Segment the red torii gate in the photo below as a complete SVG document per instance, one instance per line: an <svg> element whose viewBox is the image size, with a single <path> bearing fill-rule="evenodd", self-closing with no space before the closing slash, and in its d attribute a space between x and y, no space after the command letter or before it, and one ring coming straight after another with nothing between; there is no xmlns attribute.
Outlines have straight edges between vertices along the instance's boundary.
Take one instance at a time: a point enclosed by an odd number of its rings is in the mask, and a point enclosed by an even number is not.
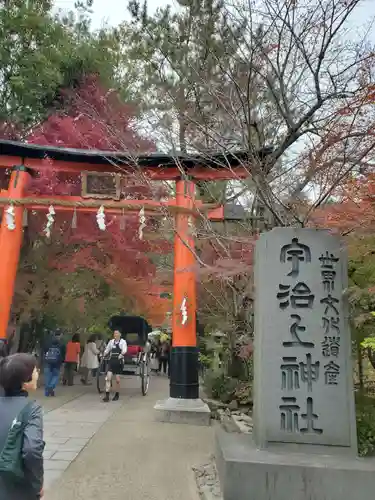
<svg viewBox="0 0 375 500"><path fill-rule="evenodd" d="M10 230L3 216L0 229L0 339L6 340L23 233L22 216L24 208L35 210L46 210L50 204L57 210L73 210L95 212L102 204L108 213L121 213L125 210L138 212L141 208L154 215L162 208L175 212L174 271L171 368L170 398L197 399L199 395L198 360L196 325L196 278L194 270L194 237L191 231L191 217L199 217L203 212L212 220L224 220L226 207L207 205L195 199L195 182L200 181L242 179L249 176L249 170L243 166L248 162L248 154L244 152L204 155L180 155L174 156L156 153L134 157L122 152L107 152L92 150L80 150L34 145L10 141L0 140L0 168L12 169L8 189L1 192L0 202L4 207L3 214L9 206L14 206L15 228ZM91 200L78 196L41 196L30 198L26 197L28 183L32 174L47 167L57 171L76 173L89 172L126 175L139 171L151 180L172 180L176 182L176 199L163 202L151 200L125 200L121 201ZM272 151L264 149L257 154L261 161Z"/></svg>

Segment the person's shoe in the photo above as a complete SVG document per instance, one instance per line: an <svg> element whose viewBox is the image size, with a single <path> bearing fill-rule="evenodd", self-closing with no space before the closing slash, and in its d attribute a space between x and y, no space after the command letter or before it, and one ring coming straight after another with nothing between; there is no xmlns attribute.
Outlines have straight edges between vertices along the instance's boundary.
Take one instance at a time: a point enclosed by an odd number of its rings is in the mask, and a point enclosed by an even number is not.
<svg viewBox="0 0 375 500"><path fill-rule="evenodd" d="M50 396L55 397L55 391L53 390L50 391Z"/></svg>
<svg viewBox="0 0 375 500"><path fill-rule="evenodd" d="M118 401L119 399L119 392L116 392L112 400L113 401Z"/></svg>
<svg viewBox="0 0 375 500"><path fill-rule="evenodd" d="M109 392L107 392L106 391L105 396L102 401L104 402L108 402L110 401L109 396Z"/></svg>

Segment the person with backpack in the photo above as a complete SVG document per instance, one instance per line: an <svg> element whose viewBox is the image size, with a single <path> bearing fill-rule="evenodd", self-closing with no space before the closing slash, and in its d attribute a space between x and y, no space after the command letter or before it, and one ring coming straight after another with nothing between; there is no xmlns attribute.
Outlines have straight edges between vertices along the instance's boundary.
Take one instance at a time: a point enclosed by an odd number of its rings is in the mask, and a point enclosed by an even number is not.
<svg viewBox="0 0 375 500"><path fill-rule="evenodd" d="M0 398L0 500L37 500L43 498L43 483L44 479L43 456L44 447L43 432L43 416L41 406L36 402L28 398L28 392L36 390L39 373L36 367L36 357L22 352L0 359L0 385L4 391L4 396Z"/></svg>
<svg viewBox="0 0 375 500"><path fill-rule="evenodd" d="M55 389L59 381L60 375L61 366L64 359L62 346L60 342L60 337L57 335L55 335L45 349L44 358L44 373L45 395L47 397L51 396L55 396Z"/></svg>

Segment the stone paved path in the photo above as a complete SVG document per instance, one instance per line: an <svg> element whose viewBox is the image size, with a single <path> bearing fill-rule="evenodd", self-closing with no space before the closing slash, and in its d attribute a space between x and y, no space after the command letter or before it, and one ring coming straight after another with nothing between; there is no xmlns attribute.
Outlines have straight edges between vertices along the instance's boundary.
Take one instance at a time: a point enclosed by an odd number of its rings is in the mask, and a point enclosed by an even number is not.
<svg viewBox="0 0 375 500"><path fill-rule="evenodd" d="M213 449L213 430L209 428L155 422L153 407L155 402L168 394L168 380L161 377L153 377L148 395L144 397L140 394L139 380L134 377L128 377L123 380L123 396L119 402L107 404L102 403L94 387L84 388L80 386L59 388L56 398L39 397L45 408L45 485L46 489L45 500L124 500L198 500L192 467L206 462Z"/></svg>
<svg viewBox="0 0 375 500"><path fill-rule="evenodd" d="M44 455L45 460L44 464L45 468L45 487L47 490L51 483L62 474L88 443L104 423L119 407L119 405L104 405L100 400L96 394L84 394L60 407L49 412L44 416L45 430L45 437L46 445Z"/></svg>

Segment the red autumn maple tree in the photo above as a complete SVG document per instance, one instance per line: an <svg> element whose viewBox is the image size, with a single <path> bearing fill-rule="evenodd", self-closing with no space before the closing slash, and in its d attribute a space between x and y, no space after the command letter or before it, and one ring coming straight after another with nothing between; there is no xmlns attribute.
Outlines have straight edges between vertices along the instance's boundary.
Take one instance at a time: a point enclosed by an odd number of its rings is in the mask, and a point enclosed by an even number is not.
<svg viewBox="0 0 375 500"><path fill-rule="evenodd" d="M50 145L81 149L95 149L103 151L123 151L132 154L146 153L155 151L155 144L139 135L135 129L136 108L123 102L115 89L107 89L101 84L98 76L87 76L77 89L61 90L61 97L62 109L52 115L28 137L28 142L43 145Z"/></svg>
<svg viewBox="0 0 375 500"><path fill-rule="evenodd" d="M316 210L313 215L312 220L315 225L329 228L334 232L345 235L354 232L360 235L364 235L373 233L375 226L375 208L374 204L375 194L375 173L370 172L365 175L358 175L347 182L340 190L340 196L330 203Z"/></svg>
<svg viewBox="0 0 375 500"><path fill-rule="evenodd" d="M132 295L139 304L139 309L149 314L154 311L152 320L159 323L166 307L166 301L160 302L160 307L155 307L159 297L157 285L151 285L156 279L156 267L147 256L149 252L162 254L170 251L171 247L164 239L140 240L138 235L139 225L138 215L125 213L122 217L126 227L120 228L120 217L106 214L107 231L98 230L95 213L76 213L76 228L72 228L73 212L57 212L52 232L52 239L56 234L66 252L51 260L50 265L65 272L72 272L80 268L87 268L101 275L125 295ZM121 150L131 154L149 153L155 149L154 144L138 135L134 127L135 109L123 103L116 92L102 87L97 77L87 77L76 91L69 90L63 94L63 109L53 115L29 136L28 142L36 144L83 149L94 149L104 151ZM30 185L29 195L79 195L81 191L81 175L57 171L47 157L44 166ZM128 177L122 191L122 197L147 198L159 198L165 194L161 188L152 185L135 174ZM46 222L45 215L40 214L29 217L32 231L40 232ZM145 226L156 223L148 218Z"/></svg>
<svg viewBox="0 0 375 500"><path fill-rule="evenodd" d="M375 194L375 166L373 161L375 152L375 86L373 82L373 59L369 59L362 67L358 77L362 90L356 93L352 98L343 100L343 104L333 112L330 125L327 132L310 152L309 150L303 159L310 178L314 184L316 196L313 205L306 211L312 225L328 227L334 231L346 234L355 230L362 233L373 229L375 220L375 212L373 208L373 198Z"/></svg>

